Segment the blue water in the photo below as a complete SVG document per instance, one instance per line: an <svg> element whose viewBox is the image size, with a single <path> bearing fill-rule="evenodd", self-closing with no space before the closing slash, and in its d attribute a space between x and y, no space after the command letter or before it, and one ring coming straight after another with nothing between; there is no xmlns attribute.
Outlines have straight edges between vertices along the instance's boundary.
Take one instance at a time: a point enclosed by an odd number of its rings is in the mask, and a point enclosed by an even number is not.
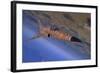
<svg viewBox="0 0 100 73"><path fill-rule="evenodd" d="M81 60L90 59L90 54L87 50L88 48L83 45L85 44L79 43L74 43L66 41L58 40L53 38L43 37L42 37L35 39L27 41L29 39L36 35L37 35L38 31L38 24L37 19L36 17L31 15L31 14L26 11L28 10L23 10L23 18L22 33L22 59L23 63L36 62L54 61L63 61L67 60L65 61L70 60Z"/></svg>

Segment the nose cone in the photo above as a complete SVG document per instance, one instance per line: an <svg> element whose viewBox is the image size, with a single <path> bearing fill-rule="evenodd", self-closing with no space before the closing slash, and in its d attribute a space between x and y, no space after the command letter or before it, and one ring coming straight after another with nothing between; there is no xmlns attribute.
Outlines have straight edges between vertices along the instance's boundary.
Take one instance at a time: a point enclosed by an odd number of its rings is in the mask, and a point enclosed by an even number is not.
<svg viewBox="0 0 100 73"><path fill-rule="evenodd" d="M75 37L72 37L71 40L73 42L83 42L81 40Z"/></svg>

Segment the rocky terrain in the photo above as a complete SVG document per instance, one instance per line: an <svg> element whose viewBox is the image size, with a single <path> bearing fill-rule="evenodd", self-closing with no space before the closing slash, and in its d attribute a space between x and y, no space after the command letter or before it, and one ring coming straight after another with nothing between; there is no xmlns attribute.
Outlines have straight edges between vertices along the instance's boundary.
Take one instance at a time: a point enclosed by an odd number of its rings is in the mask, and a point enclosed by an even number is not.
<svg viewBox="0 0 100 73"><path fill-rule="evenodd" d="M47 25L51 23L51 24L55 24L61 27L61 30L65 29L67 29L63 31L66 32L66 31L70 34L77 37L86 42L90 44L90 40L91 38L90 37L91 33L90 29L91 25L91 15L88 13L81 13L67 12L58 12L44 11L32 11L30 12L41 20L41 21L48 22ZM63 27L65 28L62 28Z"/></svg>

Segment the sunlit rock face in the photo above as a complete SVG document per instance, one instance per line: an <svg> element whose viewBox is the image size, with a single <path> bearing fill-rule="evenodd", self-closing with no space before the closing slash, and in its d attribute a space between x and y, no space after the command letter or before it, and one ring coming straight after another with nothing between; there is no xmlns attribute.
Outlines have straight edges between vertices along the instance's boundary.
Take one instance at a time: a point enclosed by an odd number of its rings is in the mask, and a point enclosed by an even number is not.
<svg viewBox="0 0 100 73"><path fill-rule="evenodd" d="M27 10L23 10L23 27L22 25L23 31L22 30L23 36L22 35L23 40L22 42L23 44L23 62L33 62L50 61L56 61L73 60L77 60L90 59L91 57L90 53L91 53L90 45L91 37L90 39L91 29L91 15L88 13L83 13L65 12L43 11L37 11ZM44 27L50 27L52 29L56 29L62 31L62 32L70 34L70 35L75 37L81 40L84 43L75 43L68 41L64 41L53 38L44 37L40 37L36 39L33 39L29 41L26 41L26 40L31 38L39 33L39 24L40 24Z"/></svg>
<svg viewBox="0 0 100 73"><path fill-rule="evenodd" d="M68 33L72 33L72 35L74 35L78 33L77 37L80 37L87 42L90 43L90 36L91 32L90 34L91 21L91 17L90 13L79 13L65 12L56 12L42 11L34 11L36 12L32 11L33 14L37 13L37 14L40 18L41 20L45 20L46 21L47 20L49 24L52 23L53 24L57 24L59 26L60 25L64 25L66 29L69 29L71 31ZM75 32L77 33L74 33Z"/></svg>

